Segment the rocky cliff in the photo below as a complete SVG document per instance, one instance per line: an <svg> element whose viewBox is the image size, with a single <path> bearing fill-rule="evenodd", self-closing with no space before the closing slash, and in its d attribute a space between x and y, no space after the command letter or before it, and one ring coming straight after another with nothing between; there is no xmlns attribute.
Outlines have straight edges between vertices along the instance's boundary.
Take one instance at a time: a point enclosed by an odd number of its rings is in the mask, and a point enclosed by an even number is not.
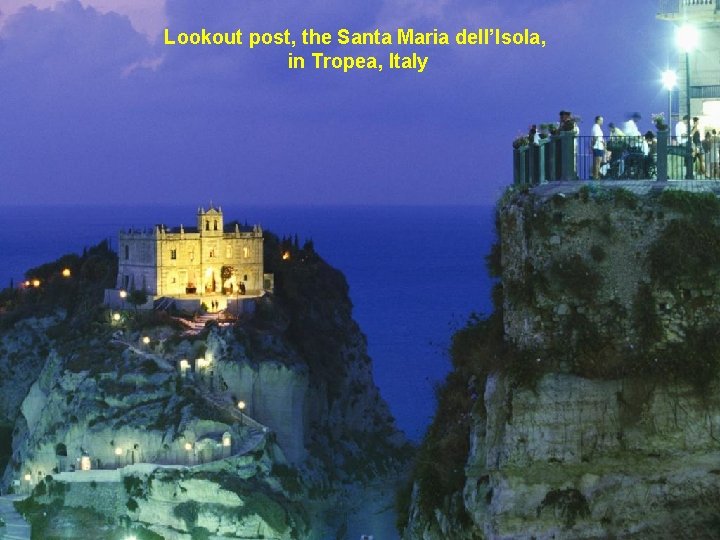
<svg viewBox="0 0 720 540"><path fill-rule="evenodd" d="M406 463L409 449L373 382L364 337L350 315L352 308L343 276L323 262L309 243L302 247L266 234L265 268L275 274L276 292L258 300L254 314L225 327L212 322L201 332L188 332L179 314L124 312L117 317L99 304L103 287L112 282L116 261L104 245L28 272L41 280L41 287L3 293L0 369L1 420L13 425L11 454L2 478L2 489L33 493L23 508L40 537L87 538L107 537L131 528L139 538L325 538L346 535L349 514L357 513L363 498L379 493L378 486L392 486ZM394 490L386 489L376 498L387 516ZM58 278L63 267L71 267L72 278ZM241 412L236 406L240 399L247 405Z"/></svg>
<svg viewBox="0 0 720 540"><path fill-rule="evenodd" d="M498 241L487 262L499 280L494 299L497 311L487 319L475 318L453 338L453 370L439 392L438 412L421 448L413 483L405 490L401 523L406 539L477 538L711 538L720 536L720 398L718 394L720 370L720 203L714 193L691 193L649 183L631 192L619 187L575 184L544 185L532 191L510 191L498 207Z"/></svg>

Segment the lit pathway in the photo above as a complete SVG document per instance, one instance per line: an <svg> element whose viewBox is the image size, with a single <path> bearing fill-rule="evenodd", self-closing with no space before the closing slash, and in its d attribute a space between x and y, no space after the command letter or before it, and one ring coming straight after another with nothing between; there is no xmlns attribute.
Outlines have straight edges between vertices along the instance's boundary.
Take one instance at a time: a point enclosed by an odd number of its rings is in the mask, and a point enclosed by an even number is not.
<svg viewBox="0 0 720 540"><path fill-rule="evenodd" d="M177 469L188 470L199 469L211 463L224 460L229 458L222 458L217 460L201 463L194 465L179 465L144 463L138 463L115 469L96 469L88 471L67 471L52 475L54 479L61 482L120 482L123 476L131 475L134 473L148 475L158 469ZM231 457L240 456L254 451L262 442L266 436L266 433L261 431L254 431L251 436L244 440L235 453ZM4 537L0 536L0 540Z"/></svg>
<svg viewBox="0 0 720 540"><path fill-rule="evenodd" d="M0 540L30 540L31 536L31 527L15 509L13 503L18 500L26 498L25 496L12 495L0 497L0 515L5 523L5 527L0 527Z"/></svg>
<svg viewBox="0 0 720 540"><path fill-rule="evenodd" d="M124 345L134 353L140 357L153 360L162 368L168 371L174 371L175 367L169 363L166 359L161 356L142 349L131 343L121 339L113 339L112 343Z"/></svg>

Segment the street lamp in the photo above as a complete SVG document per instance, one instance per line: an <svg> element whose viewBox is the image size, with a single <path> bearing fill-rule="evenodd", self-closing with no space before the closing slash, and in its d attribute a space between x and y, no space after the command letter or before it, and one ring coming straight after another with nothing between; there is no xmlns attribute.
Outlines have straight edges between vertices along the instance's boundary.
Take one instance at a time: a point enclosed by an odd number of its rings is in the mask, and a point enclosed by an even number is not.
<svg viewBox="0 0 720 540"><path fill-rule="evenodd" d="M697 48L699 40L699 34L697 30L693 25L685 24L677 29L676 38L676 42L681 51L685 52L686 94L687 118L686 165L686 172L685 179L690 180L694 179L693 170L692 141L690 119L691 115L690 104L690 75L689 54Z"/></svg>
<svg viewBox="0 0 720 540"><path fill-rule="evenodd" d="M662 82L663 86L668 92L668 125L671 131L672 125L672 92L677 84L677 73L673 70L668 69L662 72Z"/></svg>
<svg viewBox="0 0 720 540"><path fill-rule="evenodd" d="M239 401L237 405L240 411L240 415L241 425L244 425L243 416L243 412L246 407L246 404L243 400Z"/></svg>

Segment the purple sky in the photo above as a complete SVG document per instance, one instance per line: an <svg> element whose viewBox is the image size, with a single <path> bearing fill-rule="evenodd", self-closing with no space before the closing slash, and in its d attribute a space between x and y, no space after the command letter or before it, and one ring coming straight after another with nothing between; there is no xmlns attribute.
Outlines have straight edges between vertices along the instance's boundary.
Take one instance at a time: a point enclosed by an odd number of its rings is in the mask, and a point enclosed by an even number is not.
<svg viewBox="0 0 720 540"><path fill-rule="evenodd" d="M559 109L569 109L583 117L582 132L588 135L594 115L603 114L607 121L622 121L628 111L642 112L641 130L649 129L649 114L667 109L667 95L659 84L659 71L674 60L670 24L655 20L656 0L497 0L341 0L244 1L150 0L98 0L38 1L39 8L23 8L24 0L2 0L0 39L0 204L109 203L174 203L195 205L212 200L226 204L491 204L511 180L511 141L531 123L556 121ZM250 51L245 48L170 48L154 39L165 23L175 32L207 27L215 31L300 29L311 26L326 31L405 27L454 33L461 28L498 27L513 31L529 27L547 39L547 48L416 48L417 52L431 57L426 72L349 73L286 69L286 47ZM377 54L384 62L391 49L341 49L343 54ZM332 46L318 49L333 54Z"/></svg>

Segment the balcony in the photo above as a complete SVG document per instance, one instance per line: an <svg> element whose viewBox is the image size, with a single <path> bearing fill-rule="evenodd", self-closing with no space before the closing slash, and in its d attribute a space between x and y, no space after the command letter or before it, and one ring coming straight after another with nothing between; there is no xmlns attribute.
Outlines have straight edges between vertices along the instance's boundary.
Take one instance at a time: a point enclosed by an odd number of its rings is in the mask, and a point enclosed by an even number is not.
<svg viewBox="0 0 720 540"><path fill-rule="evenodd" d="M660 20L677 21L684 20L700 22L720 21L720 0L660 0L657 16Z"/></svg>
<svg viewBox="0 0 720 540"><path fill-rule="evenodd" d="M685 178L687 148L686 143L669 136L667 131L657 132L655 142L649 147L643 137L605 137L606 149L600 170L599 180L615 181L620 180L652 180L657 181L680 180ZM592 136L575 136L571 133L562 133L541 139L538 144L528 144L527 140L513 146L513 169L515 185L536 185L559 181L590 180L593 176ZM714 136L701 148L696 148L693 164L695 179L720 180L720 137Z"/></svg>

